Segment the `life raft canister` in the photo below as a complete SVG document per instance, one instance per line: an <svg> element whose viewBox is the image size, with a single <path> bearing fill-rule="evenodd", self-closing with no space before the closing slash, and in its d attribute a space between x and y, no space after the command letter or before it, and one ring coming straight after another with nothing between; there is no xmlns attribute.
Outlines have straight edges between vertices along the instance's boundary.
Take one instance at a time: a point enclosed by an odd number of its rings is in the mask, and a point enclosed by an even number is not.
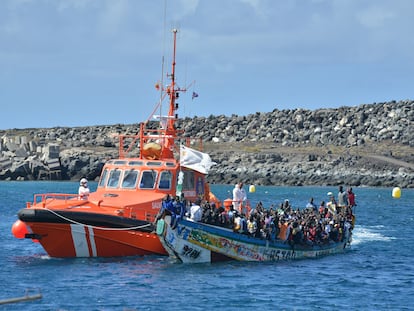
<svg viewBox="0 0 414 311"><path fill-rule="evenodd" d="M154 142L150 142L145 144L142 151L142 155L146 158L151 160L155 160L160 159L162 149L160 144Z"/></svg>

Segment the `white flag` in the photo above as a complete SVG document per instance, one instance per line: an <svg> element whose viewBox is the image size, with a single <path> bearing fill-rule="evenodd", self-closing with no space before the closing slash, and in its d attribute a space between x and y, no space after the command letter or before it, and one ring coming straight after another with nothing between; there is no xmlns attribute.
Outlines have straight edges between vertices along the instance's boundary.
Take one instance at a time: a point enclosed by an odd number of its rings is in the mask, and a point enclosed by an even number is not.
<svg viewBox="0 0 414 311"><path fill-rule="evenodd" d="M208 174L209 171L212 165L217 163L213 162L208 154L201 152L185 146L181 145L180 148L180 165L184 167L189 168L204 174Z"/></svg>

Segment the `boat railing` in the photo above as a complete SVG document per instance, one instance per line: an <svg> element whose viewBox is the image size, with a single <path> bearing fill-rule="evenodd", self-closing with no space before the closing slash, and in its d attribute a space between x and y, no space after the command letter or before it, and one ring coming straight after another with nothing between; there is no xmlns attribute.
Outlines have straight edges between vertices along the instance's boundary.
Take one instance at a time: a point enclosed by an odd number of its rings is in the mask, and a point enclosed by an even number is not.
<svg viewBox="0 0 414 311"><path fill-rule="evenodd" d="M46 207L46 205L56 201L59 200L59 202L66 203L70 201L79 200L79 195L75 194L71 194L51 193L46 193L44 194L35 194L34 196L33 205L36 205L41 203L43 207ZM31 202L27 202L27 206L29 207L31 206Z"/></svg>
<svg viewBox="0 0 414 311"><path fill-rule="evenodd" d="M33 202L27 202L27 209L34 205L39 206L46 208L52 204L69 204L71 203L77 205L77 206L83 203L91 202L89 201L80 199L78 194L74 194L47 193L43 194L35 194ZM136 206L127 206L119 209L119 215L122 215L124 217L138 219L143 219L150 222L154 221L158 213L158 209L151 210L151 211L147 208ZM105 207L100 200L97 205L101 207ZM113 207L112 205L107 207Z"/></svg>
<svg viewBox="0 0 414 311"><path fill-rule="evenodd" d="M142 125L139 131L143 133L139 133L134 135L129 135L119 134L119 158L126 158L131 157L136 150L142 149L143 145L150 142L157 142L162 144L165 140L173 140L175 145L178 146L182 144L188 147L194 147L200 151L203 151L203 142L201 137L191 137L177 136L173 134L166 134L166 129L143 129ZM176 130L176 133L180 134L183 131ZM134 156L138 156L139 152L138 153Z"/></svg>
<svg viewBox="0 0 414 311"><path fill-rule="evenodd" d="M236 211L236 209L239 209L235 207L240 205L240 212L246 215L250 215L252 207L251 206L250 200L247 199L247 200L238 201L230 199L226 199L225 201L224 199L224 206L227 211L230 209L230 205L232 205Z"/></svg>

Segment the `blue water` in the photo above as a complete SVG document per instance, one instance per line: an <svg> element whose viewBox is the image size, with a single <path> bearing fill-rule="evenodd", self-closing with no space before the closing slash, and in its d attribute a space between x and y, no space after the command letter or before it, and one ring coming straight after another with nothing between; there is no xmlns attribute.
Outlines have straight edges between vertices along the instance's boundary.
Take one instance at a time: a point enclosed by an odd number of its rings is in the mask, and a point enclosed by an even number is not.
<svg viewBox="0 0 414 311"><path fill-rule="evenodd" d="M2 243L0 254L0 300L24 295L27 289L32 294L42 293L43 299L0 306L0 310L210 310L214 309L235 310L414 310L414 190L402 189L401 199L392 199L390 188L354 188L358 205L356 209L357 220L352 249L346 253L322 258L278 263L250 263L230 262L214 264L186 265L173 263L166 257L153 256L143 257L86 259L54 259L47 256L39 244L13 238L10 228L16 219L16 212L37 192L73 193L77 191L77 182L0 182L0 235ZM328 191L337 192L335 187L256 187L256 192L247 194L254 205L260 200L268 207L289 198L294 207L304 207L310 196L315 196L315 203L325 199ZM233 187L212 185L212 189L221 200L227 198Z"/></svg>

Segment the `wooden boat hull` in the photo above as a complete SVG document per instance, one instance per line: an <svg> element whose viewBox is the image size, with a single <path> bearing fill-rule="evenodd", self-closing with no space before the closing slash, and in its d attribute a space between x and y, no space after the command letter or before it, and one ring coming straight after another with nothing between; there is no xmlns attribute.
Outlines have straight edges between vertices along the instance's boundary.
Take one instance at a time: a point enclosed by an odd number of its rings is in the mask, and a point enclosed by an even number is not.
<svg viewBox="0 0 414 311"><path fill-rule="evenodd" d="M25 222L31 231L26 238L31 238L39 242L51 258L52 257L68 258L73 257L110 257L144 255L152 254L161 255L168 255L160 242L158 236L152 232L153 228L153 224L140 220L136 220L113 216L81 212L53 211L42 209L31 209L22 209L18 214L20 220Z"/></svg>
<svg viewBox="0 0 414 311"><path fill-rule="evenodd" d="M160 237L161 242L171 257L175 258L184 263L201 263L228 260L251 261L273 261L288 260L310 258L340 253L344 251L350 244L350 236L346 241L313 246L299 245L292 246L281 241L272 242L268 240L260 239L237 233L225 228L213 226L207 224L194 222L187 220L181 220L173 229L170 224L171 220L171 216L167 216L157 223L157 233Z"/></svg>

